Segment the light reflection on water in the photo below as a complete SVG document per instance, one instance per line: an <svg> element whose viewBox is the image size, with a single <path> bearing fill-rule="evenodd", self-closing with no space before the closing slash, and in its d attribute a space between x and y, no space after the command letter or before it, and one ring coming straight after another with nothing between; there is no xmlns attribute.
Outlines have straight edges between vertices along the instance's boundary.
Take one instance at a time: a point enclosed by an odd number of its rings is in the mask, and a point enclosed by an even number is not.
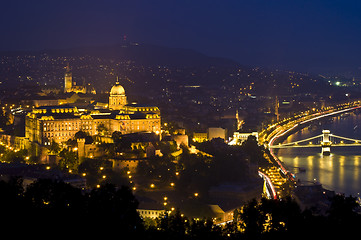
<svg viewBox="0 0 361 240"><path fill-rule="evenodd" d="M280 160L284 162L286 167L292 172L296 173L297 178L303 181L314 181L314 178L321 183L325 188L348 195L351 194L355 196L361 192L361 162L361 147L331 147L331 153L328 157L321 154L321 148L296 148L280 149L277 154ZM321 134L323 129L327 129L336 135L357 139L361 139L361 115L357 115L351 114L351 116L345 118L339 117L335 117L330 121L314 124L313 126L305 128L289 136L283 143L291 142L307 138ZM307 170L300 173L299 168Z"/></svg>

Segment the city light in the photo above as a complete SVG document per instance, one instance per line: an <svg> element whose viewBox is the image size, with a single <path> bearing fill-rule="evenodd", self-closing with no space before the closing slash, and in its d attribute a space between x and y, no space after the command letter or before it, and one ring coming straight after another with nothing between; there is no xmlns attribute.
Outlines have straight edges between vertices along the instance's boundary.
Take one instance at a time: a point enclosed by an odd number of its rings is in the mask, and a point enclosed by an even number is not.
<svg viewBox="0 0 361 240"><path fill-rule="evenodd" d="M112 225L123 226L124 234L152 239L161 237L239 239L249 238L296 237L299 232L310 237L311 230L348 232L360 223L361 204L359 175L361 139L361 80L358 61L357 22L359 10L341 2L321 7L311 1L299 7L245 2L213 8L194 1L187 5L157 4L155 13L142 4L129 8L115 1L106 7L85 5L69 6L52 3L39 8L34 4L5 7L3 41L0 57L0 159L3 190L16 187L16 191L0 192L7 199L15 199L9 209L21 209L9 214L25 220L23 215L38 209L38 218L53 223L58 213L78 217L66 219L70 225L77 221L88 227L96 222L100 230ZM103 26L111 26L110 19L124 32L124 25L131 23L132 32L154 33L162 46L153 46L146 37L129 35L112 40L107 27L103 27L100 36L89 32ZM74 36L81 46L63 50L49 30L47 39L36 33L27 39L26 33L44 32L44 27L33 23L44 23L57 30L56 38ZM84 26L80 35L68 21L51 14L56 10L62 11L66 7L66 16L78 16ZM194 35L203 40L200 49L182 49L188 46L200 46L191 42ZM29 50L25 51L10 50L14 44ZM28 19L28 24L14 24L16 19ZM203 9L192 14L184 14L188 9ZM86 46L88 41L99 42L99 46ZM350 147L355 148L354 153L342 154ZM158 27L171 22L173 28L163 28ZM156 14L157 22L148 17L149 13ZM178 25L185 16L187 27ZM97 18L87 21L89 11ZM216 15L212 21L198 21ZM118 44L105 44L105 39ZM207 54L197 52L210 49ZM342 207L343 201L351 206ZM144 31L144 18L148 21ZM30 49L46 49L37 52ZM133 21L126 21L129 15Z"/></svg>

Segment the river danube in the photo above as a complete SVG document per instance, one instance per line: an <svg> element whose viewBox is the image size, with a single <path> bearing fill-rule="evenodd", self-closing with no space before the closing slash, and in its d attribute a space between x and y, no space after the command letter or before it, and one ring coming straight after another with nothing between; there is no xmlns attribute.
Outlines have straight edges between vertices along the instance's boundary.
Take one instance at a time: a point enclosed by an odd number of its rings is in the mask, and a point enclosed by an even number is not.
<svg viewBox="0 0 361 240"><path fill-rule="evenodd" d="M281 149L276 153L279 158L291 172L296 173L296 177L302 181L317 181L321 183L324 188L348 195L359 196L358 194L361 193L361 147L331 147L331 156L323 156L321 153L321 148L295 148ZM315 122L310 126L303 129L289 136L283 143L292 142L322 134L322 130L326 129L336 135L361 140L361 114L357 115L351 112L351 115L334 117L320 122Z"/></svg>

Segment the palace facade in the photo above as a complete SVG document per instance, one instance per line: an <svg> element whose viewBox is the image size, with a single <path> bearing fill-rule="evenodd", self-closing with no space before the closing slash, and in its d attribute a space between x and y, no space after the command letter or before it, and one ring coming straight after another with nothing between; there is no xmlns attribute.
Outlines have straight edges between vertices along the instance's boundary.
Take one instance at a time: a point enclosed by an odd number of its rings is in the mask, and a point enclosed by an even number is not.
<svg viewBox="0 0 361 240"><path fill-rule="evenodd" d="M128 104L124 89L118 82L110 90L109 103L109 109L80 111L78 108L70 105L42 106L35 108L27 114L25 121L25 138L31 142L43 145L49 145L53 141L60 143L73 138L78 131L83 131L92 136L100 134L97 127L102 126L102 135L105 128L105 134L110 136L114 131L118 131L124 134L143 132L150 132L159 133L161 129L161 119L159 107L148 105L132 104Z"/></svg>

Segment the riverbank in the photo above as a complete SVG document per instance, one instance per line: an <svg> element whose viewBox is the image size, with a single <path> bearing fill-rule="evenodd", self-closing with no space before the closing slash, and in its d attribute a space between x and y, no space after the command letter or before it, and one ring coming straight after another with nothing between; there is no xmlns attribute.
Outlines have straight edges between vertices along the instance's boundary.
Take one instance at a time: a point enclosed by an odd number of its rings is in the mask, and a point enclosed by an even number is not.
<svg viewBox="0 0 361 240"><path fill-rule="evenodd" d="M317 148L293 148L281 149L274 151L277 156L289 170L295 173L297 168L302 168L306 171L296 173L296 177L302 181L316 181L322 183L323 187L330 190L347 195L359 196L361 188L361 158L360 154L361 150L361 146L333 147L332 144L330 155L326 156L321 154L321 147ZM311 127L302 129L298 132L291 135L287 138L285 142L292 142L311 137L319 133L324 129L329 129L335 135L340 135L351 138L357 139L361 139L361 129L355 128L361 121L361 116L353 113L346 117L337 116L328 121L324 121L319 124L315 124Z"/></svg>
<svg viewBox="0 0 361 240"><path fill-rule="evenodd" d="M321 199L326 195L327 195L326 200L327 199L334 194L334 192L326 189L320 183L316 181L312 182L307 182L297 181L296 176L294 173L287 169L283 161L277 156L278 150L275 151L269 147L274 145L285 140L289 136L293 134L298 132L308 126L315 121L318 120L329 117L331 117L358 109L360 109L360 102L355 102L352 104L345 104L341 109L337 107L321 112L310 114L306 114L305 116L297 115L296 114L294 118L274 124L270 126L266 130L262 132L264 135L260 137L262 143L269 149L269 153L270 157L274 159L275 165L279 170L287 179L291 183L293 184L295 191L291 194L296 196L296 190L300 195L297 199L302 199L306 196L301 196L304 194L309 195L313 195L311 190L314 189L314 193L319 196L315 197ZM305 188L306 184L308 189L307 193L303 193L298 190L301 188ZM322 200L323 204L326 204L325 200L326 199Z"/></svg>

